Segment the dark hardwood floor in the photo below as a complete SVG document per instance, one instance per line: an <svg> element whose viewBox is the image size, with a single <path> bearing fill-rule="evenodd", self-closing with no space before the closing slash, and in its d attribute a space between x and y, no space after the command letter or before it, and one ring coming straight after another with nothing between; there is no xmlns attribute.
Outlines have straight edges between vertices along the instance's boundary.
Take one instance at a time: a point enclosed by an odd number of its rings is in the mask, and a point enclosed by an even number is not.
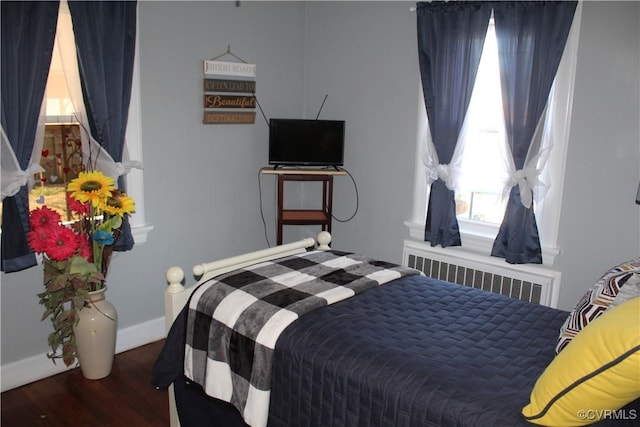
<svg viewBox="0 0 640 427"><path fill-rule="evenodd" d="M151 426L156 427L169 426L168 396L166 390L158 391L151 384L151 372L153 364L165 341L159 341L116 355L111 375L101 380L85 380L78 368L8 391L1 394L1 419L0 423L2 427L61 426L70 427L81 426L94 427L101 426L122 427Z"/></svg>

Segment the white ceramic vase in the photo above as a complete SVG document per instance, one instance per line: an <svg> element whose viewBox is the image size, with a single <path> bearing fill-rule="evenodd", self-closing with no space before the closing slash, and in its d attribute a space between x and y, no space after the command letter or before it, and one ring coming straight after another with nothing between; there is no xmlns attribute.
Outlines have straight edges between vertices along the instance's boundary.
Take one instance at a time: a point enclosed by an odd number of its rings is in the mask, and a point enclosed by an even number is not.
<svg viewBox="0 0 640 427"><path fill-rule="evenodd" d="M105 299L106 286L101 289L89 293L89 298L84 306L79 312L79 322L74 328L74 332L76 341L77 355L83 376L88 379L100 379L109 375L111 371L115 354L117 327L117 313L115 307Z"/></svg>

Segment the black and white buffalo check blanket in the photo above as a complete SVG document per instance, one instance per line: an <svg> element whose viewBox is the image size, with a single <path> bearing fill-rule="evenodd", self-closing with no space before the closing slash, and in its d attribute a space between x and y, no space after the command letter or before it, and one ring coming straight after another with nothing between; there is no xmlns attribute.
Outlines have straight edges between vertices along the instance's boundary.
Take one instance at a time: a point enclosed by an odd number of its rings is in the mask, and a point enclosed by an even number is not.
<svg viewBox="0 0 640 427"><path fill-rule="evenodd" d="M252 426L266 426L269 406L272 357L277 339L285 328L300 316L315 309L344 300L368 289L407 275L421 274L417 270L352 254L335 251L312 251L253 265L216 277L200 285L191 297L187 317L185 360L185 376L202 386L208 395L233 404L241 413L246 423Z"/></svg>

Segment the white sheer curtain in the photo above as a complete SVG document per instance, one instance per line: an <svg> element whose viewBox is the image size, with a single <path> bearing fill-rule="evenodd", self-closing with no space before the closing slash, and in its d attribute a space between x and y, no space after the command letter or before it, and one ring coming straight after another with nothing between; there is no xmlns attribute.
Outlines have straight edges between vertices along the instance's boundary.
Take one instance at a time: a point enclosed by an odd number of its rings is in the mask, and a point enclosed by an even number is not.
<svg viewBox="0 0 640 427"><path fill-rule="evenodd" d="M44 140L45 117L44 113L45 109L43 100L35 136L32 154L29 165L25 171L21 169L13 149L5 132L4 128L0 128L0 140L1 150L0 154L1 172L0 178L1 196L2 200L7 197L14 196L23 186L27 185L29 190L33 187L35 180L34 175L45 170L40 165L41 156Z"/></svg>
<svg viewBox="0 0 640 427"><path fill-rule="evenodd" d="M464 149L463 139L459 137L451 160L449 164L440 164L436 149L433 143L425 106L423 100L419 105L418 141L422 146L422 162L425 168L427 187L439 178L444 182L447 188L454 191L459 188L462 174L462 164ZM462 137L465 127L463 124L463 128L460 134ZM421 83L419 93L422 93Z"/></svg>
<svg viewBox="0 0 640 427"><path fill-rule="evenodd" d="M533 200L536 205L536 216L542 217L544 212L537 212L551 189L552 178L561 179L558 168L563 169L550 159L552 150L565 150L569 132L573 92L582 10L582 2L578 2L562 58L548 99L546 108L537 127L522 170L516 171L510 150L507 146L505 150L509 178L504 187L504 194L508 195L512 186L519 185L521 201L524 206L530 208L532 200L528 189L533 191ZM557 230L549 237L544 233L543 240L555 241L557 237ZM563 163L566 152L560 155L553 155ZM556 219L560 216L556 212L545 216L550 216ZM560 203L556 195L552 195L553 203ZM562 187L562 183L555 183L556 188ZM550 218L546 218L546 223L550 222ZM562 146L554 148L558 144ZM541 219L542 225L545 219Z"/></svg>
<svg viewBox="0 0 640 427"><path fill-rule="evenodd" d="M1 148L0 156L1 164L1 198L11 197L17 193L23 185L28 185L29 190L34 186L34 175L44 170L40 165L40 160L43 142L44 120L39 120L33 152L29 165L25 171L21 169L11 145L3 128L1 130L0 140ZM41 112L41 119L44 117Z"/></svg>
<svg viewBox="0 0 640 427"><path fill-rule="evenodd" d="M83 146L83 162L94 169L99 170L115 179L129 172L132 167L142 169L142 164L137 161L131 161L115 162L111 156L102 148L100 144L89 132L90 127L84 103L81 87L71 16L66 0L60 2L60 9L56 39L56 47L59 53L67 87L75 112L75 118L80 123ZM125 149L125 158L128 157Z"/></svg>
<svg viewBox="0 0 640 427"><path fill-rule="evenodd" d="M422 159L424 165L426 169L426 176L427 186L439 178L444 182L447 188L454 191L458 189L461 178L463 154L464 152L464 145L463 140L458 140L450 164L440 164L438 156L430 134L428 120L425 112L425 119L419 128L419 140L424 142L424 153ZM464 130L464 125L461 134Z"/></svg>
<svg viewBox="0 0 640 427"><path fill-rule="evenodd" d="M552 147L552 140L549 134L550 126L545 124L551 121L551 117L544 112L537 126L535 133L526 158L524 167L517 171L509 147L505 142L504 152L508 154L505 160L508 166L508 175L509 177L503 190L503 198L507 198L512 187L518 184L522 205L527 208L531 208L534 199L536 204L542 201L547 192L549 187L549 183L545 182L541 177L547 163Z"/></svg>

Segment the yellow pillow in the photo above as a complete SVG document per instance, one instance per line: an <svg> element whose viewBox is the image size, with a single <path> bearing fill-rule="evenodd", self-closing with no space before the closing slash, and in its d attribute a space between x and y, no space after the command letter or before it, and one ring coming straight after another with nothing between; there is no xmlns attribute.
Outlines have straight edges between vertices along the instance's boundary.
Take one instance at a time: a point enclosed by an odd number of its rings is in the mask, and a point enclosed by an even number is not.
<svg viewBox="0 0 640 427"><path fill-rule="evenodd" d="M551 426L577 426L589 424L616 415L611 412L620 409L628 403L640 398L640 297L636 297L616 307L610 309L587 325L562 352L557 355L538 379L530 396L530 403L522 409L522 413L527 421L537 424Z"/></svg>

